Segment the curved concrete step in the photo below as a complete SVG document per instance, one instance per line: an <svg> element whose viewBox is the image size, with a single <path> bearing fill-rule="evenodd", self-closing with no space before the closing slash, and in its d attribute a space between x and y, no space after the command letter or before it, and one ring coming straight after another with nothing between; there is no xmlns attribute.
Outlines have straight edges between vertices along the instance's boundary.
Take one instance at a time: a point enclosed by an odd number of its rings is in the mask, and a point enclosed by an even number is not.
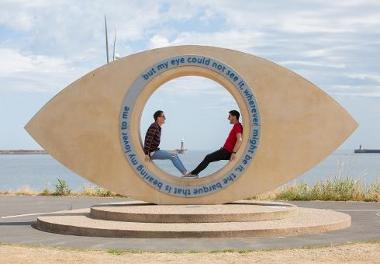
<svg viewBox="0 0 380 264"><path fill-rule="evenodd" d="M117 221L154 223L205 223L228 222L249 222L256 221L273 220L296 216L297 212L297 207L293 205L284 203L245 201L238 201L230 204L212 205L157 205L141 202L128 202L117 204L97 206L91 207L90 218Z"/></svg>
<svg viewBox="0 0 380 264"><path fill-rule="evenodd" d="M248 222L199 223L148 223L134 222L112 221L103 220L88 218L89 214L82 211L73 212L69 215L49 216L39 217L34 227L41 230L55 233L88 236L111 237L159 238L205 237L245 237L282 236L308 234L324 232L346 228L351 225L351 217L346 214L329 210L302 208L298 208L298 212L297 216L287 218L279 220Z"/></svg>

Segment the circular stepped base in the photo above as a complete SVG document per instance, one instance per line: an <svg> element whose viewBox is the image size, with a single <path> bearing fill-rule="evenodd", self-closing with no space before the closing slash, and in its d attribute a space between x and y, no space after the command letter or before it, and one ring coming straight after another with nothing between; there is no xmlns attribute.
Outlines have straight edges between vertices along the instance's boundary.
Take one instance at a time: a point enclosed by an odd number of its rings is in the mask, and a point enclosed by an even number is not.
<svg viewBox="0 0 380 264"><path fill-rule="evenodd" d="M206 223L229 222L245 222L271 220L281 219L297 215L297 207L290 204L282 203L270 203L246 201L238 201L230 204L214 205L155 205L142 202L132 202L102 206L95 206L91 208L90 214L90 218L107 220L133 222L158 223Z"/></svg>
<svg viewBox="0 0 380 264"><path fill-rule="evenodd" d="M269 203L243 201L235 203L222 205L171 206L154 205L133 202L114 205L95 206L90 209L73 210L66 214L39 217L34 225L37 229L55 233L88 236L113 237L156 238L214 237L251 237L296 235L318 233L346 228L351 225L351 217L346 214L329 210L305 208L299 208L285 203ZM100 217L104 219L96 219L92 217Z"/></svg>

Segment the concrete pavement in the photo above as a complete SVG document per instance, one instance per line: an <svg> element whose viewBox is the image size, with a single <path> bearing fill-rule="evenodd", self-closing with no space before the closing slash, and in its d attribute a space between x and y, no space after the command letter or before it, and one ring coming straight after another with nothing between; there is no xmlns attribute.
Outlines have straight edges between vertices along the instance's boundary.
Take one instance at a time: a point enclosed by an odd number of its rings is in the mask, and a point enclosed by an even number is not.
<svg viewBox="0 0 380 264"><path fill-rule="evenodd" d="M44 214L58 211L85 208L98 204L126 201L127 199L121 198L63 197L25 196L0 196L0 242L32 245L55 246L75 248L112 249L132 249L152 251L201 251L231 249L256 249L289 248L311 246L333 245L341 243L380 240L380 203L354 202L323 202L319 201L303 202L289 202L301 207L305 207L336 210L351 215L353 224L347 229L314 235L295 236L291 237L259 238L190 238L186 239L168 238L164 239L160 238L153 239L141 238L111 238L64 235L42 232L31 227L38 216Z"/></svg>

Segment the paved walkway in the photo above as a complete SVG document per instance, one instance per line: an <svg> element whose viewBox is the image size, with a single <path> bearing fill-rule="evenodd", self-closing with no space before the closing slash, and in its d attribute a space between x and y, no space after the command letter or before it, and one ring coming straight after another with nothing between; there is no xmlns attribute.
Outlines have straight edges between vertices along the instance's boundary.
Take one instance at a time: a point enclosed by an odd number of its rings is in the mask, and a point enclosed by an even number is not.
<svg viewBox="0 0 380 264"><path fill-rule="evenodd" d="M331 209L349 214L352 218L352 226L347 229L314 235L308 235L292 237L258 238L224 238L202 239L198 238L180 239L151 239L86 237L67 235L62 235L43 232L32 228L31 225L39 215L64 210L84 208L97 204L125 201L127 199L113 198L65 197L0 196L0 243L10 243L40 245L80 248L106 249L133 249L153 251L188 251L193 250L197 251L231 249L254 249L289 248L309 246L332 245L350 242L380 240L380 203L352 202L289 202L298 206L325 209Z"/></svg>

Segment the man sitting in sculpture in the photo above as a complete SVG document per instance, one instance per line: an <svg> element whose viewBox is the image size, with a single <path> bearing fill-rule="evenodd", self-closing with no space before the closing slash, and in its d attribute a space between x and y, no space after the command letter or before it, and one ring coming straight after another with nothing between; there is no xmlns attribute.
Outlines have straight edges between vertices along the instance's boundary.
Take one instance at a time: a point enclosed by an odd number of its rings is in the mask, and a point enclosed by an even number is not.
<svg viewBox="0 0 380 264"><path fill-rule="evenodd" d="M145 136L144 145L145 160L150 161L155 159L162 160L171 160L174 166L180 171L182 175L186 175L187 171L179 157L177 153L173 153L159 148L161 136L161 127L165 122L166 118L163 111L159 110L153 114L154 122L150 126L147 131Z"/></svg>
<svg viewBox="0 0 380 264"><path fill-rule="evenodd" d="M212 162L223 160L228 160L232 161L236 158L236 154L240 147L242 142L242 138L243 128L242 124L239 122L240 114L237 110L231 110L229 113L228 120L233 126L226 140L224 145L218 150L214 152L207 155L203 160L194 170L189 173L185 174L184 177L194 178L198 178L199 173L205 169L211 161Z"/></svg>

